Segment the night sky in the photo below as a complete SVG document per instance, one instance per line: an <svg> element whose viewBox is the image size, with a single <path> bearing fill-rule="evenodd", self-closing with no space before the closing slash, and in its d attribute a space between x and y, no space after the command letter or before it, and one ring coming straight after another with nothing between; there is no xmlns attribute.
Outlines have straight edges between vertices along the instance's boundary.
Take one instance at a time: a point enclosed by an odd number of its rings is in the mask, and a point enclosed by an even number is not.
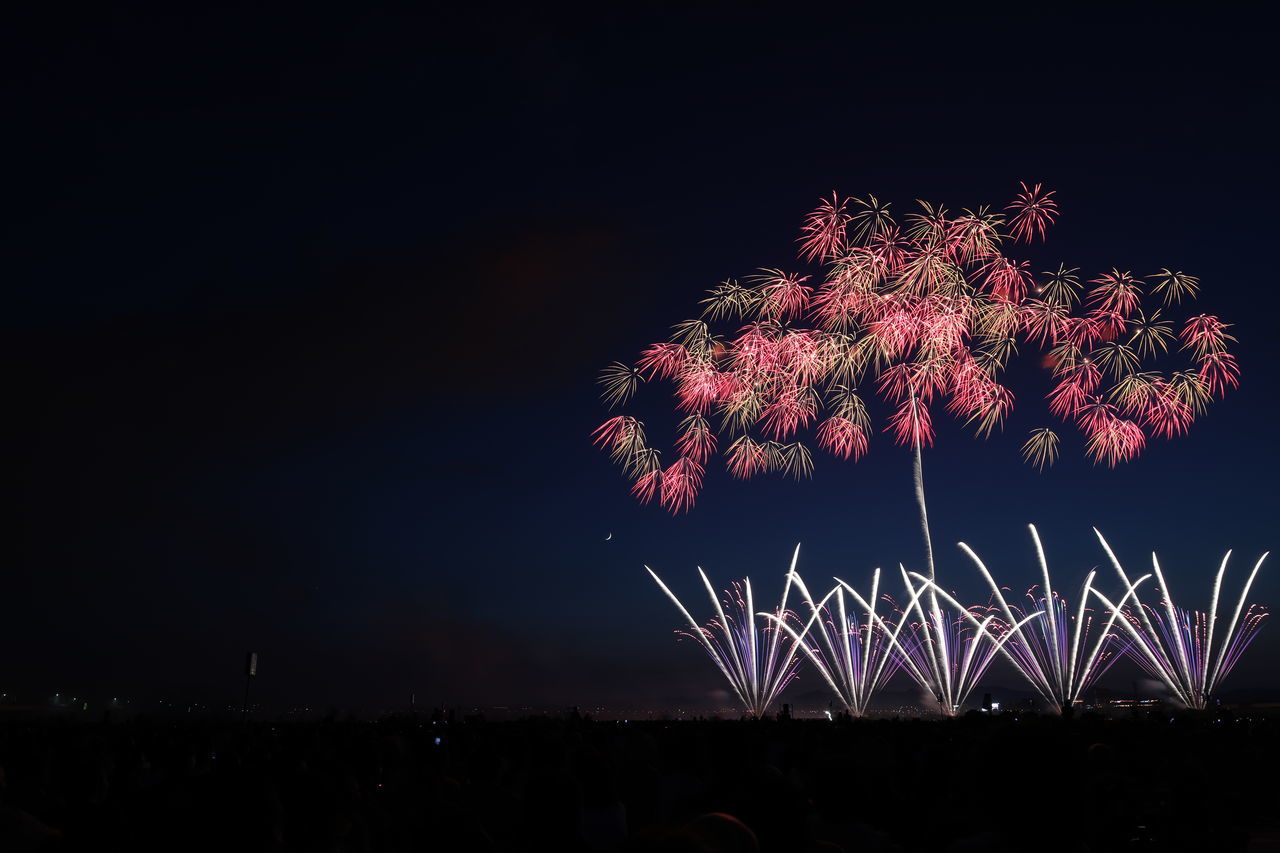
<svg viewBox="0 0 1280 853"><path fill-rule="evenodd" d="M1014 250L1041 268L1185 269L1203 279L1199 308L1233 322L1244 382L1179 439L1153 440L1140 460L1112 470L1084 459L1079 434L1065 426L1063 460L1040 475L1017 454L1029 428L1051 423L1035 364L1007 374L1018 403L1003 433L983 442L946 417L923 463L940 578L970 601L986 600L978 574L953 544L966 540L1015 591L1036 581L1027 522L1039 525L1058 586L1071 598L1092 566L1109 593L1117 586L1089 527L1101 528L1131 570L1145 572L1154 547L1181 604L1205 607L1220 554L1236 548L1225 588L1234 595L1260 553L1277 545L1277 394L1274 44L1259 20L1135 12L1015 18L984 13L874 15L851 4L835 16L792 5L786 14L673 4L664 15L583 17L530 8L406 16L367 12L316 18L315 10L150 14L98 10L11 21L7 31L5 228L14 532L0 597L0 688L39 698L58 692L238 704L244 651L262 654L257 696L273 708L304 704L370 711L418 703L669 704L713 701L722 684L698 648L672 638L679 617L642 570L648 563L705 615L696 564L721 585L749 573L765 600L777 597L794 543L803 542L799 568L816 588L835 574L863 587L873 568L922 567L908 452L880 433L857 465L820 453L812 481L732 481L714 461L697 507L680 518L639 504L589 434L605 417L594 378L612 360L628 361L695 311L705 288L763 267L794 268L799 223L821 195L875 193L903 213L917 197L955 208L1007 204L1021 179L1055 188L1063 213L1047 243ZM1269 624L1226 688L1280 688L1280 629ZM653 385L630 407L670 446L670 387ZM1280 603L1276 565L1264 568L1251 600ZM1138 670L1124 662L1112 682L1127 687ZM1018 683L1001 662L987 682Z"/></svg>

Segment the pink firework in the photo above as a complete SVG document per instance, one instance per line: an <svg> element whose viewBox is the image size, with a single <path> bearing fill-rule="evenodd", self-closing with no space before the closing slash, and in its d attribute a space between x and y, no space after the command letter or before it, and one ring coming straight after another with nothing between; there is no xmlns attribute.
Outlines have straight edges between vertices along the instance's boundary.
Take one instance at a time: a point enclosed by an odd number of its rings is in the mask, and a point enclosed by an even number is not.
<svg viewBox="0 0 1280 853"><path fill-rule="evenodd" d="M1011 234L1015 240L1029 242L1034 235L1043 240L1046 235L1047 226L1054 222L1058 214L1058 206L1052 199L1053 191L1043 191L1040 183L1029 189L1025 183L1020 183L1022 191L1006 209L1014 213L1010 222Z"/></svg>
<svg viewBox="0 0 1280 853"><path fill-rule="evenodd" d="M673 513L693 507L712 457L723 452L727 469L741 479L768 472L803 476L812 465L806 435L837 457L858 459L867 451L874 431L866 400L877 396L887 405L881 430L905 447L931 446L935 436L935 405L985 436L1001 426L1013 408L1014 394L1000 382L1004 369L1017 353L1036 353L1050 375L1047 412L1078 427L1088 457L1111 466L1137 458L1149 439L1183 435L1211 400L1239 385L1239 366L1228 351L1230 326L1211 314L1194 315L1177 322L1166 313L1199 293L1199 279L1166 269L1144 278L1113 268L1082 285L1077 270L1063 266L1037 279L1028 260L1008 255L1009 247L1043 238L1060 213L1052 192L1026 183L1002 213L982 207L957 213L925 203L900 226L877 198L827 198L805 219L799 240L801 259L822 264L821 276L767 269L741 283L728 280L710 291L701 317L677 324L671 338L644 349L634 366L615 364L602 374L603 396L611 406L625 404L642 383L671 381L682 420L673 461L665 465L635 418L612 418L597 430L596 439L626 471L640 500L655 499ZM1058 438L1052 429L1039 428L1023 450L1028 460L1043 467L1057 458ZM1180 357L1190 363L1165 365Z"/></svg>

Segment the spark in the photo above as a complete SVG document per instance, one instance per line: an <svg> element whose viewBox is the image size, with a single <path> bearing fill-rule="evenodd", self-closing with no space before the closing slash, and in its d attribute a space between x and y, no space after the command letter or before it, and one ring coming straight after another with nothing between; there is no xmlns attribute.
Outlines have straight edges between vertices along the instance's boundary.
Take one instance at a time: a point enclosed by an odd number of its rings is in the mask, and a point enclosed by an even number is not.
<svg viewBox="0 0 1280 853"><path fill-rule="evenodd" d="M1070 309L1068 305L1054 300L1031 300L1022 311L1022 325L1030 341L1044 344L1062 339L1067 331Z"/></svg>
<svg viewBox="0 0 1280 853"><path fill-rule="evenodd" d="M1224 323L1215 316L1203 314L1188 319L1182 332L1183 348L1191 350L1197 358L1203 358L1210 354L1224 352L1227 340L1235 343L1236 339L1224 331L1231 326Z"/></svg>
<svg viewBox="0 0 1280 853"><path fill-rule="evenodd" d="M593 432L594 442L597 446L608 449L614 461L628 467L634 464L635 460L642 455L646 447L644 427L638 419L630 416L620 415L607 420Z"/></svg>
<svg viewBox="0 0 1280 853"><path fill-rule="evenodd" d="M762 270L762 274L752 278L758 283L759 303L763 312L772 318L784 319L803 314L807 308L812 295L812 288L804 284L810 277L784 273L778 269Z"/></svg>
<svg viewBox="0 0 1280 853"><path fill-rule="evenodd" d="M799 442L794 442L785 444L778 442L771 442L766 446L772 468L797 480L812 477L813 464L811 451L803 444Z"/></svg>
<svg viewBox="0 0 1280 853"><path fill-rule="evenodd" d="M1222 352L1211 352L1204 355L1200 362L1199 375L1205 389L1210 395L1222 396L1228 388L1234 388L1239 386L1239 367L1234 357L1228 353Z"/></svg>
<svg viewBox="0 0 1280 853"><path fill-rule="evenodd" d="M881 250L887 256L892 254L892 248L897 242L897 230L890 213L891 204L881 202L873 195L869 195L866 200L856 198L852 199L862 208L852 216L855 240L865 240L874 246L878 243Z"/></svg>
<svg viewBox="0 0 1280 853"><path fill-rule="evenodd" d="M1172 323L1161 319L1161 311L1156 308L1149 317L1139 310L1132 322L1133 331L1129 343L1134 346L1139 354L1151 358L1168 352L1168 344L1175 338Z"/></svg>
<svg viewBox="0 0 1280 853"><path fill-rule="evenodd" d="M1044 284L1039 286L1037 290L1043 293L1047 300L1063 305L1069 308L1079 301L1080 293L1080 280L1078 276L1079 268L1066 268L1064 264L1059 264L1058 270L1053 272L1046 271L1042 274L1049 277Z"/></svg>
<svg viewBox="0 0 1280 853"><path fill-rule="evenodd" d="M703 316L713 321L717 321L732 317L742 317L753 309L757 296L754 291L741 285L737 281L727 280L709 291L710 296L700 301L704 306Z"/></svg>
<svg viewBox="0 0 1280 853"><path fill-rule="evenodd" d="M634 497L642 504L650 503L660 494L662 482L662 469L655 469L642 473L633 484L631 491Z"/></svg>
<svg viewBox="0 0 1280 853"><path fill-rule="evenodd" d="M1091 353L1090 359L1097 363L1100 368L1109 372L1116 379L1134 371L1138 368L1141 362L1136 352L1128 345L1113 341L1103 344Z"/></svg>
<svg viewBox="0 0 1280 853"><path fill-rule="evenodd" d="M840 200L834 191L830 201L823 199L816 210L808 216L802 229L800 257L807 260L830 260L839 255L845 246L846 228L853 217L846 213L847 200Z"/></svg>
<svg viewBox="0 0 1280 853"><path fill-rule="evenodd" d="M1138 307L1142 293L1139 282L1129 271L1123 272L1113 269L1090 282L1099 286L1090 291L1086 301L1099 307L1102 311L1113 312L1122 316L1128 316Z"/></svg>
<svg viewBox="0 0 1280 853"><path fill-rule="evenodd" d="M769 459L767 451L764 446L747 436L741 436L730 445L728 452L728 470L736 477L743 479L748 479L755 475L768 469Z"/></svg>
<svg viewBox="0 0 1280 853"><path fill-rule="evenodd" d="M706 419L701 415L696 413L685 418L680 425L681 434L676 443L677 450L682 454L700 465L704 465L709 457L715 452L717 445L717 438Z"/></svg>
<svg viewBox="0 0 1280 853"><path fill-rule="evenodd" d="M900 444L915 446L931 446L934 435L931 418L926 403L913 394L909 399L904 400L891 418L889 428L895 435Z"/></svg>
<svg viewBox="0 0 1280 853"><path fill-rule="evenodd" d="M978 258L986 256L996 251L1000 240L999 229L1004 223L1004 217L990 214L987 208L980 208L976 213L966 210L962 216L956 218L952 224L952 232L955 237L957 255L962 262L971 262Z"/></svg>
<svg viewBox="0 0 1280 853"><path fill-rule="evenodd" d="M688 456L679 459L663 472L659 488L659 499L661 504L674 513L687 511L692 507L694 498L701 488L704 474L704 467Z"/></svg>
<svg viewBox="0 0 1280 853"><path fill-rule="evenodd" d="M1031 284L1028 261L1014 262L1001 255L997 255L986 262L979 271L991 293L1000 299L1016 304L1024 299Z"/></svg>
<svg viewBox="0 0 1280 853"><path fill-rule="evenodd" d="M1023 445L1022 452L1024 459L1033 464L1041 471L1046 467L1052 466L1058 457L1059 438L1053 430L1048 428L1039 428L1031 432L1030 437Z"/></svg>
<svg viewBox="0 0 1280 853"><path fill-rule="evenodd" d="M614 362L601 372L598 382L602 387L601 396L610 409L626 403L634 394L638 385L643 379L638 370L626 364L619 362Z"/></svg>
<svg viewBox="0 0 1280 853"><path fill-rule="evenodd" d="M671 342L683 345L690 354L697 357L706 357L716 341L709 335L709 325L702 319L690 319L674 325Z"/></svg>
<svg viewBox="0 0 1280 853"><path fill-rule="evenodd" d="M1027 184L1020 182L1022 191L1006 209L1015 212L1011 222L1011 235L1016 240L1029 243L1033 235L1037 235L1043 240L1046 235L1047 226L1054 222L1059 212L1057 204L1052 198L1054 191L1042 191L1042 185L1038 183L1032 188L1028 188Z"/></svg>
<svg viewBox="0 0 1280 853"><path fill-rule="evenodd" d="M1121 462L1128 461L1136 457L1145 446L1145 434L1137 423L1114 415L1114 407L1104 403L1095 403L1086 407L1086 413L1081 420L1089 424L1086 428L1087 435L1086 452L1096 462L1106 462L1110 468Z"/></svg>
<svg viewBox="0 0 1280 853"><path fill-rule="evenodd" d="M1198 292L1200 284L1198 278L1179 271L1175 272L1163 267L1158 273L1146 277L1158 280L1151 290L1151 294L1161 294L1166 306L1179 303L1185 297L1194 298Z"/></svg>
<svg viewBox="0 0 1280 853"><path fill-rule="evenodd" d="M852 457L856 460L866 452L868 445L867 434L862 426L847 418L833 415L820 426L817 434L819 446L835 455L847 459Z"/></svg>

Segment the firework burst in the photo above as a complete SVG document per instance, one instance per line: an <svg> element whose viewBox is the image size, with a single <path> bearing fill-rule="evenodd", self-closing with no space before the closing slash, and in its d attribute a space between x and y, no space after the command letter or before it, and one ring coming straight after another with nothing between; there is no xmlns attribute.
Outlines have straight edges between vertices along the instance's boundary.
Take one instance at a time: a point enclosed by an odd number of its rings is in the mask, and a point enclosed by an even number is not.
<svg viewBox="0 0 1280 853"><path fill-rule="evenodd" d="M1176 606L1161 570L1157 555L1152 553L1153 572L1159 586L1162 601L1155 608L1142 603L1135 590L1144 577L1132 583L1103 535L1095 529L1095 533L1126 589L1125 598L1117 605L1096 589L1092 590L1109 610L1128 638L1127 654L1153 677L1161 681L1180 704L1193 709L1203 709L1208 705L1216 688L1236 664L1261 627L1267 613L1255 605L1244 608L1249 591L1269 552L1259 558L1245 583L1225 631L1218 633L1218 612L1221 586L1231 552L1224 556L1213 582L1210 606L1208 612L1190 611ZM1130 596L1136 602L1136 608L1125 605Z"/></svg>
<svg viewBox="0 0 1280 853"><path fill-rule="evenodd" d="M1222 320L1204 313L1177 321L1167 312L1197 296L1201 285L1197 277L1165 269L1144 278L1115 268L1083 283L1079 270L1062 265L1037 277L1026 260L1009 255L1010 247L1044 238L1060 213L1052 192L1026 183L1002 213L981 207L956 214L924 202L899 225L885 203L833 195L808 216L801 229L800 258L824 266L820 277L774 269L711 288L701 317L677 323L670 338L647 347L633 366L615 362L600 377L602 397L611 408L626 404L642 384L665 381L675 385L676 408L686 419L674 443L677 457L668 467L655 466L641 423L633 419L622 433L613 418L596 437L634 482L638 498L655 498L671 512L688 511L698 496L710 458L721 452L731 473L743 478L770 472L805 478L813 468L808 434L819 447L845 459L863 456L878 428L907 448L932 445L937 404L983 437L999 429L1013 408L1013 395L999 379L1015 355L1037 351L1050 376L1048 411L1080 429L1088 457L1111 466L1137 458L1150 438L1183 435L1209 402L1239 385L1239 367L1227 348L1235 340ZM1059 455L1058 433L1046 427L1034 430L1022 450L1027 461L1043 469ZM878 395L887 408L880 428L874 425L865 400ZM1181 352L1190 364L1164 366Z"/></svg>
<svg viewBox="0 0 1280 853"><path fill-rule="evenodd" d="M689 629L676 632L698 642L727 680L748 715L755 718L763 717L789 682L795 677L799 664L797 641L783 642L784 631L777 630L776 625L784 623L788 616L787 601L794 579L799 550L797 546L778 609L772 614L756 614L752 587L749 577L725 591L724 601L717 595L705 572L699 567L698 572L714 607L715 616L704 625L699 624L670 589L650 567L644 566L653 579L686 619Z"/></svg>

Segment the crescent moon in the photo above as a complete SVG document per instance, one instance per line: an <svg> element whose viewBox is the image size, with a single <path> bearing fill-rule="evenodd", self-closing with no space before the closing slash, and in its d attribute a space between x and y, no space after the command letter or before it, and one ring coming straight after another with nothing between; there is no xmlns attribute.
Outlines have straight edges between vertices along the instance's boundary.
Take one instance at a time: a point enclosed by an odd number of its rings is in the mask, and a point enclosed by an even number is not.
<svg viewBox="0 0 1280 853"><path fill-rule="evenodd" d="M612 533L610 531L606 537L605 541L610 541L612 537Z"/></svg>

